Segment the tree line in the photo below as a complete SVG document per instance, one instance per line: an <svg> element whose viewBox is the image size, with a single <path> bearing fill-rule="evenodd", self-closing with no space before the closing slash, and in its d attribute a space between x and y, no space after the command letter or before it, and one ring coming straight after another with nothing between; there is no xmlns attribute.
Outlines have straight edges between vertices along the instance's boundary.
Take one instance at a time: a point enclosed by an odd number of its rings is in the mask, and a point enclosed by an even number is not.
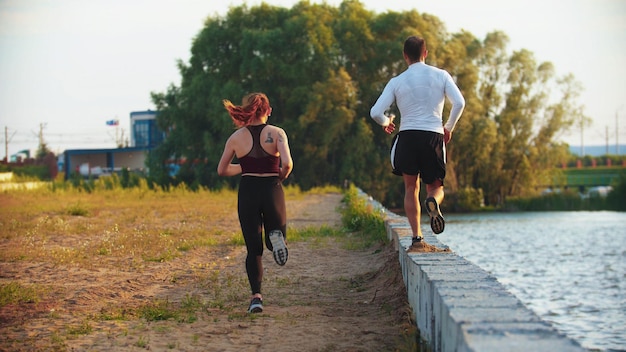
<svg viewBox="0 0 626 352"><path fill-rule="evenodd" d="M508 197L524 195L534 191L553 167L567 161L568 146L557 139L573 125L587 121L578 98L582 88L572 75L557 76L552 63L536 61L531 51L525 49L509 52L507 34L495 30L481 39L466 31L450 33L438 17L415 10L378 13L368 10L357 0L347 0L336 6L302 1L290 8L267 5L231 7L226 16L209 16L193 41L189 62L178 62L181 79L179 86L172 84L164 91L150 94L158 112L157 123L167 134L166 141L151 153L148 164L153 182L162 185L188 184L216 189L236 186L237 179L218 177L216 169L224 144L234 127L221 102L224 98L236 102L249 92L266 92L274 109L269 122L286 129L296 167L287 182L305 189L331 184L340 185L349 180L390 207L401 207L403 190L401 179L390 172L389 153L391 138L369 117L369 111L389 79L407 69L402 54L403 41L412 34L425 38L429 51L426 63L450 71L466 100L466 107L447 150L449 169L445 187L451 192L458 190L479 191L487 204L499 204ZM180 167L175 175L170 172L173 163ZM398 111L394 111L399 122L402 118ZM448 115L449 107L447 103L443 115Z"/></svg>

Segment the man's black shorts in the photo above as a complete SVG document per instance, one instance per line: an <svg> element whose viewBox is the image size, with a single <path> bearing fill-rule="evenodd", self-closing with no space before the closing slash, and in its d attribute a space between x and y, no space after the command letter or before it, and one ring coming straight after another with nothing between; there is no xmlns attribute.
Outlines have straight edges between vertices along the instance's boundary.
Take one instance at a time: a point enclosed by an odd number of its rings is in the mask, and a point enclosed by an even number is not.
<svg viewBox="0 0 626 352"><path fill-rule="evenodd" d="M391 156L392 172L397 175L421 175L422 180L427 184L433 183L437 178L443 182L446 174L446 164L445 145L443 139L443 134L428 131L412 130L406 130L400 132L394 137L391 148Z"/></svg>

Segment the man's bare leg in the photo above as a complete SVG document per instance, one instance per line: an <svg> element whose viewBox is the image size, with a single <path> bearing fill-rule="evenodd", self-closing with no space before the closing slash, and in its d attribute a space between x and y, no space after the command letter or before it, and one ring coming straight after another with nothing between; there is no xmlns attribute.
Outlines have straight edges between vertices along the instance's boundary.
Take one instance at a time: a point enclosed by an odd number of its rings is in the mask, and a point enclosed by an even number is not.
<svg viewBox="0 0 626 352"><path fill-rule="evenodd" d="M419 180L419 176L415 175L409 175L403 174L403 178L405 187L404 204L404 210L410 225L411 226L413 242L421 240L422 234L420 225L421 207L419 200L419 193L420 187Z"/></svg>

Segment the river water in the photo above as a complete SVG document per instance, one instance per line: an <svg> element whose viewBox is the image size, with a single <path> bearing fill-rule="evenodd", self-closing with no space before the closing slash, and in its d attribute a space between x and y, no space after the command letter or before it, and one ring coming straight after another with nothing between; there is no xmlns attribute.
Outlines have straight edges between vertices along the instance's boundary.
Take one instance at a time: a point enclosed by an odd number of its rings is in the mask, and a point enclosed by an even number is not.
<svg viewBox="0 0 626 352"><path fill-rule="evenodd" d="M491 273L513 294L544 320L550 322L554 327L586 348L601 351L626 351L626 213L604 211L600 212L547 212L455 214L445 214L446 222L445 232L439 235L439 239L456 253Z"/></svg>

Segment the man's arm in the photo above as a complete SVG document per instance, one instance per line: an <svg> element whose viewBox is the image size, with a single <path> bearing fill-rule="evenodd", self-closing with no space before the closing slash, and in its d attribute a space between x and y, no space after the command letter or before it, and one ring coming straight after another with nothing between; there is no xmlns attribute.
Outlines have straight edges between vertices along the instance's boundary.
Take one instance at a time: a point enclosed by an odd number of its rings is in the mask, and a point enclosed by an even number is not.
<svg viewBox="0 0 626 352"><path fill-rule="evenodd" d="M452 103L452 107L450 111L449 117L444 126L444 129L447 130L451 134L462 113L465 106L465 100L460 90L449 74L447 74L447 78L444 92L446 96L450 101Z"/></svg>
<svg viewBox="0 0 626 352"><path fill-rule="evenodd" d="M391 119L385 115L385 111L392 105L395 100L395 97L393 93L393 89L390 81L385 87L375 104L370 111L371 118L375 121L380 125L384 127L388 126L391 122Z"/></svg>

